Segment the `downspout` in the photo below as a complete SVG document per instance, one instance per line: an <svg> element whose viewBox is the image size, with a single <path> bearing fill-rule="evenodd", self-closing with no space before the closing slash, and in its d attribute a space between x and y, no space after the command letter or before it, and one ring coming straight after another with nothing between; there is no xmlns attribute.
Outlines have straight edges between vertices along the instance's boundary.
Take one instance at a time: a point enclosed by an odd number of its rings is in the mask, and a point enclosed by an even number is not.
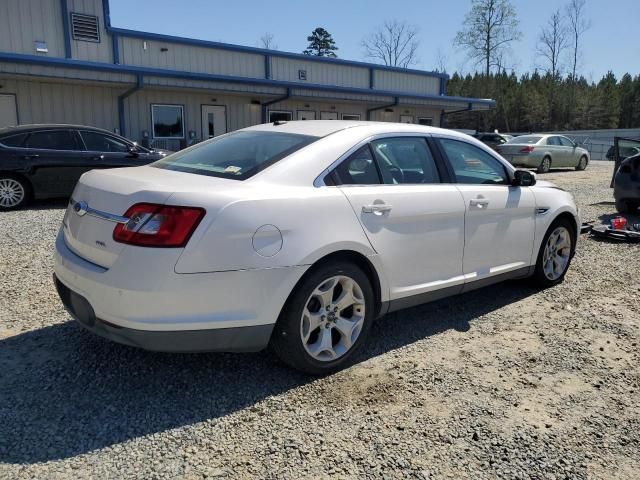
<svg viewBox="0 0 640 480"><path fill-rule="evenodd" d="M271 105L288 99L292 97L291 93L292 89L290 87L286 89L286 94L283 96L262 104L262 123L266 123L268 122L267 117L267 107Z"/></svg>
<svg viewBox="0 0 640 480"><path fill-rule="evenodd" d="M112 49L113 61L114 64L120 64L120 54L118 40L118 36L112 30L110 18L110 9L109 0L102 0L104 21L106 30L111 36Z"/></svg>
<svg viewBox="0 0 640 480"><path fill-rule="evenodd" d="M69 20L69 14L68 9L67 0L60 0L61 6L63 28L64 42L65 58L69 59L73 58L72 57L71 36Z"/></svg>
<svg viewBox="0 0 640 480"><path fill-rule="evenodd" d="M445 118L445 116L451 114L464 112L473 110L473 104L470 102L466 108L458 110L447 112L443 110L442 111L440 117L440 128L444 128Z"/></svg>
<svg viewBox="0 0 640 480"><path fill-rule="evenodd" d="M126 136L125 110L124 105L124 100L136 92L144 87L144 80L143 75L137 75L137 82L135 86L118 96L118 109L119 123L120 135Z"/></svg>
<svg viewBox="0 0 640 480"><path fill-rule="evenodd" d="M395 97L395 99L394 103L377 107L372 107L374 108L367 109L367 121L371 120L371 114L372 112L384 109L395 107L399 105L399 97Z"/></svg>

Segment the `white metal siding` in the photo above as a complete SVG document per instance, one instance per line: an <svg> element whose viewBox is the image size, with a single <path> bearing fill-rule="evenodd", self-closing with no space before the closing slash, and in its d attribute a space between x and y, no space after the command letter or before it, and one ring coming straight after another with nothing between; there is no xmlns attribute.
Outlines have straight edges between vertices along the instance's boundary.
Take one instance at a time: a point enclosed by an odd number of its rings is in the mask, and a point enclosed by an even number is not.
<svg viewBox="0 0 640 480"><path fill-rule="evenodd" d="M64 36L62 24L62 15L60 1L52 0L0 0L0 51L5 52L47 56L52 57L64 57ZM34 41L42 41L46 42L49 52L45 54L36 54Z"/></svg>
<svg viewBox="0 0 640 480"><path fill-rule="evenodd" d="M358 88L369 88L369 69L365 67L358 67L346 65L339 65L326 62L310 61L302 59L296 59L276 57L272 57L271 64L272 79L278 80L314 84L344 86ZM306 81L299 79L299 70L305 70L307 77Z"/></svg>
<svg viewBox="0 0 640 480"><path fill-rule="evenodd" d="M374 76L374 87L378 90L384 90L397 92L421 94L430 94L439 95L440 89L440 79L436 77L382 70L376 70Z"/></svg>
<svg viewBox="0 0 640 480"><path fill-rule="evenodd" d="M98 20L100 39L99 43L88 41L75 40L71 39L72 55L73 59L109 63L113 62L111 36L107 32L103 13L102 0L67 0L69 13L73 12L97 16Z"/></svg>
<svg viewBox="0 0 640 480"><path fill-rule="evenodd" d="M265 63L263 55L238 52L152 40L148 40L126 37L119 38L121 63L131 65L203 73L259 78L265 78ZM146 42L147 50L143 48ZM162 48L168 49L163 53Z"/></svg>
<svg viewBox="0 0 640 480"><path fill-rule="evenodd" d="M46 82L11 79L2 79L3 93L14 93L16 97L19 120L20 124L43 123L70 123L88 125L112 130L118 126L117 97L123 90L121 88L102 86L89 86L81 84L58 83L54 81Z"/></svg>

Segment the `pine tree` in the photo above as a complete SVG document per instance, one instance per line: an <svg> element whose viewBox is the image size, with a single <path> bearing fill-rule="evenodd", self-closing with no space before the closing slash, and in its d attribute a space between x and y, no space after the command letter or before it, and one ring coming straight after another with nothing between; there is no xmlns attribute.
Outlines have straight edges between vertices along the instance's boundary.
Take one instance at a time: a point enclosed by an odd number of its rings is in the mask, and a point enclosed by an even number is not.
<svg viewBox="0 0 640 480"><path fill-rule="evenodd" d="M306 50L303 51L303 54L316 56L337 58L336 52L338 49L330 33L320 26L313 31L311 35L307 37L309 44Z"/></svg>

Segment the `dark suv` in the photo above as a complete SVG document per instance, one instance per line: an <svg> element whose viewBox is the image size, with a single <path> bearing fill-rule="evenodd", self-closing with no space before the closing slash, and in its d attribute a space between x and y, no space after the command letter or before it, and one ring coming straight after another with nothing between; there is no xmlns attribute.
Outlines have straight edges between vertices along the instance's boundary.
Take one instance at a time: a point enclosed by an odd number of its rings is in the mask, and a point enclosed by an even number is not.
<svg viewBox="0 0 640 480"><path fill-rule="evenodd" d="M635 213L640 206L640 153L623 160L618 168L614 178L614 195L616 208L619 213Z"/></svg>
<svg viewBox="0 0 640 480"><path fill-rule="evenodd" d="M70 196L81 175L90 169L138 166L150 163L166 156L166 152L146 149L125 138L105 130L83 126L49 124L45 125L29 125L0 129L0 210L14 209L25 205L29 200Z"/></svg>
<svg viewBox="0 0 640 480"><path fill-rule="evenodd" d="M487 133L479 132L473 135L473 136L490 147L495 150L499 146L505 143L509 140L513 138L513 136L504 134L494 133Z"/></svg>

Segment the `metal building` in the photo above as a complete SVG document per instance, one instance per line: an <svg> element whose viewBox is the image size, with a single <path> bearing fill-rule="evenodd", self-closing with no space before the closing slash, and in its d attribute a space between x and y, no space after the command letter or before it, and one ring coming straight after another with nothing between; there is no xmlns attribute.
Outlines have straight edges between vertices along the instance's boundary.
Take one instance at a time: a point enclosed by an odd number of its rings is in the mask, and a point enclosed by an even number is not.
<svg viewBox="0 0 640 480"><path fill-rule="evenodd" d="M91 125L118 132L137 141L171 149L250 125L276 120L307 119L363 119L441 125L447 113L464 110L487 110L495 104L492 100L446 96L447 76L443 74L247 47L122 29L111 26L108 0L1 0L0 5L0 126L33 123L70 123Z"/></svg>

